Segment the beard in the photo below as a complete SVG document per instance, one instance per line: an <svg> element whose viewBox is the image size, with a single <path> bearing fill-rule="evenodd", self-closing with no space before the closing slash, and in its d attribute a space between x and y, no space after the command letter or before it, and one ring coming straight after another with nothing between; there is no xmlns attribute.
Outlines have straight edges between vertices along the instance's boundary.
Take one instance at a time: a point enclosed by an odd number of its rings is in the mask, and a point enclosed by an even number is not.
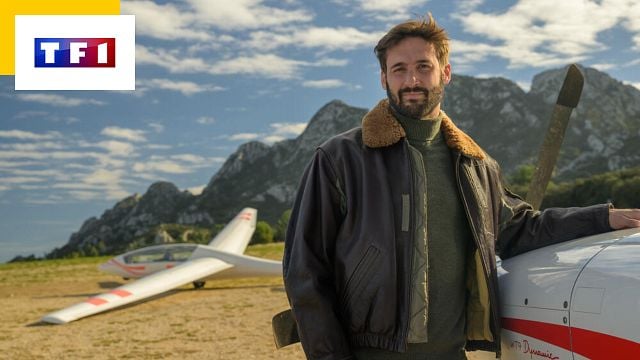
<svg viewBox="0 0 640 360"><path fill-rule="evenodd" d="M423 119L433 112L437 105L440 104L444 96L444 79L441 78L439 84L430 89L422 87L404 88L399 90L397 95L390 92L388 85L386 92L391 105L394 109L396 111L402 115L416 119ZM403 94L410 92L420 92L424 94L424 98L421 100L415 100L405 101L403 98Z"/></svg>

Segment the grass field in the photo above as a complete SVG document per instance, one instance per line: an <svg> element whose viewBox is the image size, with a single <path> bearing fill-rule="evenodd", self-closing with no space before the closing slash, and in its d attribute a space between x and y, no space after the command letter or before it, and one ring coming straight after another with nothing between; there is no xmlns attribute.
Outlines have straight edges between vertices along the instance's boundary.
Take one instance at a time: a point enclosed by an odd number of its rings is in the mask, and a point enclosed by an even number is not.
<svg viewBox="0 0 640 360"><path fill-rule="evenodd" d="M153 300L79 320L65 325L42 325L38 320L45 314L84 300L93 295L104 292L126 283L121 278L98 271L97 265L109 259L108 257L26 262L0 265L0 359L259 359L304 359L299 343L281 350L275 350L270 323L272 315L289 307L280 277L209 281L202 290L192 290L192 286L185 286ZM246 254L280 260L283 252L282 244L250 246Z"/></svg>

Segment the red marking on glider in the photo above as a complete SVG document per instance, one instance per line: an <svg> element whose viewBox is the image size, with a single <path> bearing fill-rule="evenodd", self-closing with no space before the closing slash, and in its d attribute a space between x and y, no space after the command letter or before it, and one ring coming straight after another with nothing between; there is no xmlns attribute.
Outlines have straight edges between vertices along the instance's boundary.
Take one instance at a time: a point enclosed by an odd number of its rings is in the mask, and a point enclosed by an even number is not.
<svg viewBox="0 0 640 360"><path fill-rule="evenodd" d="M123 298L129 296L133 294L128 291L120 289L115 289L111 291L108 293L116 295Z"/></svg>
<svg viewBox="0 0 640 360"><path fill-rule="evenodd" d="M114 259L111 259L110 262L111 263L134 275L140 275L142 271L144 271L146 267L141 265L142 266L128 266L121 263Z"/></svg>
<svg viewBox="0 0 640 360"><path fill-rule="evenodd" d="M86 302L91 304L97 306L107 303L108 301L105 300L100 298L94 297L86 300Z"/></svg>
<svg viewBox="0 0 640 360"><path fill-rule="evenodd" d="M636 358L640 351L640 343L630 340L611 335L580 328L559 325L535 321L511 318L502 318L502 328L535 338L581 355L590 359L627 359ZM570 345L573 340L573 347Z"/></svg>
<svg viewBox="0 0 640 360"><path fill-rule="evenodd" d="M172 268L176 265L172 264L167 264L165 267L168 269Z"/></svg>

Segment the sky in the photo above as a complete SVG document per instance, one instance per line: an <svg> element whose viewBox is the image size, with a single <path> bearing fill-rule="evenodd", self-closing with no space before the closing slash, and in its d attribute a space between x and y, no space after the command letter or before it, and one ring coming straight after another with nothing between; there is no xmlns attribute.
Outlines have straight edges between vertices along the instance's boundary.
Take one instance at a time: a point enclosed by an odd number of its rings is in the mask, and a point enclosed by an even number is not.
<svg viewBox="0 0 640 360"><path fill-rule="evenodd" d="M436 1L432 0L284 0L278 1L256 0L215 1L207 0L121 1L121 13L136 15L136 91L14 91L14 76L0 76L0 263L19 255L41 255L65 244L86 219L98 216L131 193L143 194L154 181L170 181L183 190L198 194L227 158L240 145L253 139L269 144L299 135L315 112L330 100L339 99L350 105L369 109L385 96L379 82L379 67L372 49L382 35L396 23L431 12L450 35L452 73L481 77L506 77L528 91L534 74L576 62L607 72L615 78L640 89L640 2L633 0L499 0Z"/></svg>

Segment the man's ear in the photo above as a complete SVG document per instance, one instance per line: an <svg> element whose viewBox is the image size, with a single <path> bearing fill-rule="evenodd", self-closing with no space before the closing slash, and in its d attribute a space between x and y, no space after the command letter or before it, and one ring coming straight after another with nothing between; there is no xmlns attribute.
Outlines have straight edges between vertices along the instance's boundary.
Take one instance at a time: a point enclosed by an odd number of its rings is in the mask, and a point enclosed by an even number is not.
<svg viewBox="0 0 640 360"><path fill-rule="evenodd" d="M444 84L449 84L449 83L451 80L451 67L450 63L446 65L445 66L443 69L443 80Z"/></svg>
<svg viewBox="0 0 640 360"><path fill-rule="evenodd" d="M381 85L382 87L386 92L387 88L387 83L386 74L381 69L380 75Z"/></svg>

